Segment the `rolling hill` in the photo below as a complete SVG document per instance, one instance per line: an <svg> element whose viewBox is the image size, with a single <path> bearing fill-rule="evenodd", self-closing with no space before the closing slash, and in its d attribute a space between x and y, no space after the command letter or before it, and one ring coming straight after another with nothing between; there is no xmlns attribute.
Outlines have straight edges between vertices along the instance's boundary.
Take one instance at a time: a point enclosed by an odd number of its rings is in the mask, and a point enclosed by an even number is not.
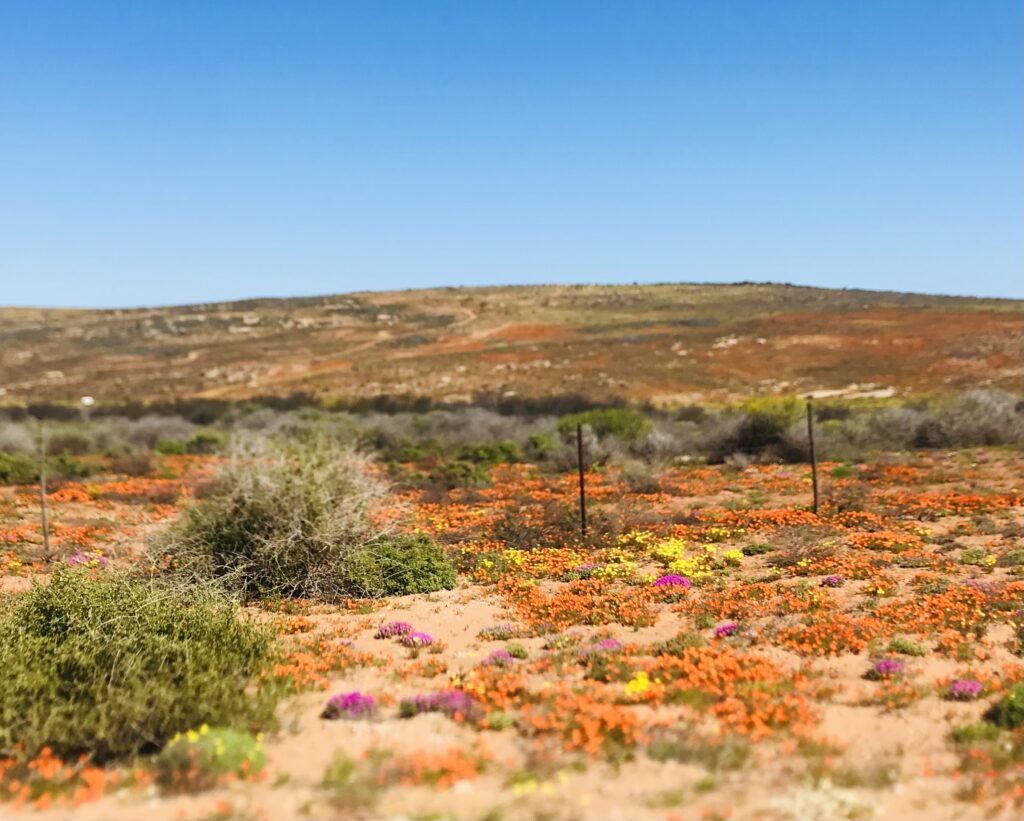
<svg viewBox="0 0 1024 821"><path fill-rule="evenodd" d="M75 400L86 393L107 400L203 397L236 398L304 392L342 400L383 395L419 395L443 401L464 401L480 395L533 397L574 394L597 400L620 399L668 404L728 400L752 394L819 392L855 396L918 396L986 385L1019 391L1024 387L1024 301L946 297L766 284L706 285L658 285L447 288L123 310L0 308L0 402Z"/></svg>

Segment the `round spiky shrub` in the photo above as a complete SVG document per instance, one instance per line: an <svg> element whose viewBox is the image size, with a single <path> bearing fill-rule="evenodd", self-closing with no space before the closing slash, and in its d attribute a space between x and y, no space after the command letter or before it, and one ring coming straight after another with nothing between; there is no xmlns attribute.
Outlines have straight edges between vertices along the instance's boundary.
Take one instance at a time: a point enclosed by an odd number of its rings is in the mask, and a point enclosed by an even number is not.
<svg viewBox="0 0 1024 821"><path fill-rule="evenodd" d="M201 500L187 510L182 520L158 538L150 553L153 564L188 581L213 580L228 593L244 600L272 597L296 597L335 600L345 597L363 597L434 591L455 584L454 572L444 552L427 537L394 536L375 524L371 513L386 500L386 486L370 472L366 460L355 451L324 440L304 443L251 440L239 444L230 460Z"/></svg>
<svg viewBox="0 0 1024 821"><path fill-rule="evenodd" d="M101 760L122 757L161 746L179 730L204 724L262 723L272 719L272 693L247 691L271 656L271 638L264 629L239 619L236 608L221 598L198 593L187 596L158 589L124 575L114 574L94 578L86 568L58 568L49 584L6 599L0 617L0 755L33 754L47 746L63 757L86 752Z"/></svg>

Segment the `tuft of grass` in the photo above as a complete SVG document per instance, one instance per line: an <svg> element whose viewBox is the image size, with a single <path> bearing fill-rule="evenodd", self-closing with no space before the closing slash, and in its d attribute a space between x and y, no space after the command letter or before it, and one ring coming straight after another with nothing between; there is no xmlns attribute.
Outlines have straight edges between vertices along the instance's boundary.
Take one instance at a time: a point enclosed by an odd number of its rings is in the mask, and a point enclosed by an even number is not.
<svg viewBox="0 0 1024 821"><path fill-rule="evenodd" d="M997 740L1001 730L996 725L988 723L975 723L954 727L949 735L953 742L959 744L975 744L981 742L987 742Z"/></svg>
<svg viewBox="0 0 1024 821"><path fill-rule="evenodd" d="M910 639L903 637L896 637L889 642L888 648L889 652L904 655L919 657L927 655L929 651L926 647Z"/></svg>

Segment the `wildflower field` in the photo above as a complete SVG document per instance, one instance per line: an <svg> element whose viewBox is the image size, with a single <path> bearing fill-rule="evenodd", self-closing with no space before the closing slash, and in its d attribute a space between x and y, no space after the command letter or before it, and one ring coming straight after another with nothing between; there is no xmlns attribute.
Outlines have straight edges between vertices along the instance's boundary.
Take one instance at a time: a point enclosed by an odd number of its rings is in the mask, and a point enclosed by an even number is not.
<svg viewBox="0 0 1024 821"><path fill-rule="evenodd" d="M246 627L205 663L217 677L218 654L232 652L252 665L251 676L214 702L169 664L146 680L144 693L195 686L177 725L137 741L97 719L94 740L66 745L29 741L0 739L0 816L7 818L708 818L1015 818L1024 813L1024 456L1012 447L877 455L866 462L820 464L822 504L812 512L810 466L799 464L700 465L667 467L645 483L627 482L614 465L588 470L589 532L578 532L576 476L524 463L495 465L486 482L439 493L405 485L374 501L373 520L392 523L411 545L437 544L457 576L435 568L434 591L403 595L313 597L286 595L248 584L232 617ZM155 579L152 538L190 513L225 456L159 454L149 476L119 475L107 457L95 456L92 476L54 483L48 495L50 554L44 552L37 484L0 489L0 571L8 614L43 584L68 597L126 574ZM181 605L188 614L206 606L219 619L220 604L199 600ZM57 692L54 704L79 695Z"/></svg>

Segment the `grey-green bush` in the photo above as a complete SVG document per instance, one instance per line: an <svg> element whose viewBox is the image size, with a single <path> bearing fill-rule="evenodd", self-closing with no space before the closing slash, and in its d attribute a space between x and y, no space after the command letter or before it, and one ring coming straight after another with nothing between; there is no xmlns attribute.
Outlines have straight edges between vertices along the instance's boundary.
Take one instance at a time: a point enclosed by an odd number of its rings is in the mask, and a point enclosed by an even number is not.
<svg viewBox="0 0 1024 821"><path fill-rule="evenodd" d="M430 591L454 584L453 570L442 550L427 538L396 538L376 527L370 514L374 506L384 504L387 488L369 472L366 460L354 451L323 439L305 443L244 439L237 443L231 459L201 500L191 507L180 521L156 539L150 550L152 563L187 581L215 581L224 591L243 600L276 597L320 598L325 600Z"/></svg>

